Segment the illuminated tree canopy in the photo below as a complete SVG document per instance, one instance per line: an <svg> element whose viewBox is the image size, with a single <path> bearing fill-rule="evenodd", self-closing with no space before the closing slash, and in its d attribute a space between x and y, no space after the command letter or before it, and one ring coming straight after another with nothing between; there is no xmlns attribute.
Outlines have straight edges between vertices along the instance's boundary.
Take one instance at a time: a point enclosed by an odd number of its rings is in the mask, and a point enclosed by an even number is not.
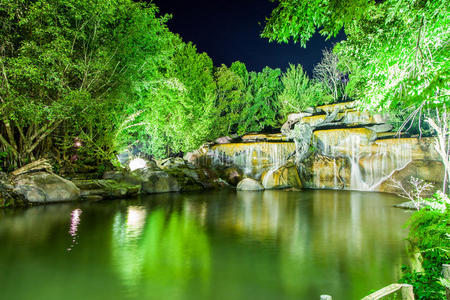
<svg viewBox="0 0 450 300"><path fill-rule="evenodd" d="M377 3L373 1L307 1L281 0L278 7L274 10L265 27L261 36L281 42L288 42L290 38L304 46L316 31L320 29L321 34L329 37L337 34L341 29L345 30L347 38L336 45L334 51L339 57L342 70L351 74L348 89L349 95L374 110L401 109L409 106L417 107L424 103L432 106L446 104L449 99L449 33L450 15L448 3L442 0L433 1L421 0L388 0Z"/></svg>

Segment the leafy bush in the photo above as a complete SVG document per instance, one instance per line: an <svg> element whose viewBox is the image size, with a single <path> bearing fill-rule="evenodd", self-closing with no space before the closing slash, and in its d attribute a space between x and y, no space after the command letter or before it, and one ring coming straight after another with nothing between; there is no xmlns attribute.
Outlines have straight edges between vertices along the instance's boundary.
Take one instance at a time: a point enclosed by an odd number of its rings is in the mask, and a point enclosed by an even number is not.
<svg viewBox="0 0 450 300"><path fill-rule="evenodd" d="M415 294L417 299L444 299L445 295L445 290L441 278L442 264L448 263L450 259L450 204L446 195L442 194L437 194L427 200L434 205L429 208L421 210L413 214L408 223L410 230L409 239L413 248L421 254L422 259L421 266L414 268L410 266L403 266L402 270L404 273L401 281L413 285Z"/></svg>
<svg viewBox="0 0 450 300"><path fill-rule="evenodd" d="M319 82L315 80L311 80L303 69L301 65L290 65L286 72L282 75L281 80L284 86L284 90L279 97L281 108L281 114L285 115L292 112L298 112L303 110L310 106L315 106L332 101L332 97L327 97L323 85Z"/></svg>

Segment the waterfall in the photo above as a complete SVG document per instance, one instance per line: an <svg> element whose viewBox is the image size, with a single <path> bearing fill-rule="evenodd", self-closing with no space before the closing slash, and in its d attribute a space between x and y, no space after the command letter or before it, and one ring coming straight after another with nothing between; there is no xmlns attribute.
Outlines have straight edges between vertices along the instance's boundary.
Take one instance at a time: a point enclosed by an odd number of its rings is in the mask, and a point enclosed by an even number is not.
<svg viewBox="0 0 450 300"><path fill-rule="evenodd" d="M242 170L245 175L257 179L261 178L262 173L273 169L278 168L286 163L288 159L295 150L295 146L293 143L281 142L258 142L256 143L234 143L217 145L208 151L207 155L211 161L211 165L217 167L228 167L235 166Z"/></svg>
<svg viewBox="0 0 450 300"><path fill-rule="evenodd" d="M364 168L365 172L365 179L369 186L369 190L374 190L383 182L392 176L395 171L405 168L412 160L412 148L410 143L403 142L399 142L394 144L384 143L379 143L377 151L373 156L368 165Z"/></svg>
<svg viewBox="0 0 450 300"><path fill-rule="evenodd" d="M302 163L302 183L304 187L313 188L361 190L365 191L376 191L385 190L387 181L396 172L405 168L414 160L439 161L439 157L432 145L431 141L420 140L413 138L400 138L378 139L374 131L366 128L345 128L339 129L314 130L314 141L315 153ZM270 175L284 165L296 152L296 142L286 142L277 136L277 140L268 138L264 141L259 142L253 137L252 141L242 140L244 142L213 145L201 155L196 163L201 163L203 167L212 167L218 170L231 167L235 167L242 171L245 176L258 180L263 177L263 185L268 186Z"/></svg>
<svg viewBox="0 0 450 300"><path fill-rule="evenodd" d="M339 158L346 157L350 164L350 176L348 181L346 187L352 190L358 190L365 191L376 190L379 185L391 177L394 172L402 169L408 165L412 160L412 155L413 151L411 141L398 139L392 139L380 140L372 143L365 133L359 129L353 130L349 129L344 131L336 131L330 130L325 132L321 132L318 137L321 143L321 153L332 161L329 167L322 170L318 168L314 170L314 188L339 188L338 184L339 170L337 161ZM321 175L324 176L325 172L333 178L332 182L321 182Z"/></svg>

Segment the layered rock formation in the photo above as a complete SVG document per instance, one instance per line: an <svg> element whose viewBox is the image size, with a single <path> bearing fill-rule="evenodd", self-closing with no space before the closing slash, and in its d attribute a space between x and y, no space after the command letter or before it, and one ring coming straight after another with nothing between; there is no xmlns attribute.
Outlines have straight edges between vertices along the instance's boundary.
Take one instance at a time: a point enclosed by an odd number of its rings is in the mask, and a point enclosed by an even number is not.
<svg viewBox="0 0 450 300"><path fill-rule="evenodd" d="M389 115L372 114L355 110L352 102L321 106L311 109L306 113L295 114L289 117L280 134L249 134L242 137L240 141L205 146L201 150L186 156L191 163L198 166L215 169L234 167L240 170L244 176L260 181L267 188L301 187L319 189L339 189L388 192L395 193L400 192L391 179L401 183L407 188L411 176L433 183L439 189L443 184L443 168L438 154L434 149L434 138L414 138L396 135L388 121ZM311 140L307 133L308 126L314 132ZM291 168L294 159L296 168Z"/></svg>

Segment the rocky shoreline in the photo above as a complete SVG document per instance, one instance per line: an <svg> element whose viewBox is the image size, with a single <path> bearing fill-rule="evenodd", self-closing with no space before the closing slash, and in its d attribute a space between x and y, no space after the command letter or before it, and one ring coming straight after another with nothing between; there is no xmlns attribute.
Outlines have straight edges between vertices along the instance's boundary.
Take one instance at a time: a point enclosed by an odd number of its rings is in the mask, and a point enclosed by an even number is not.
<svg viewBox="0 0 450 300"><path fill-rule="evenodd" d="M21 168L10 174L0 173L0 207L13 207L65 202L84 201L98 201L136 196L142 194L149 194L175 192L196 191L233 187L232 185L219 177L217 173L211 170L195 168L189 165L181 158L174 158L164 161L165 165L150 164L146 167L132 171L125 169L105 172L100 179L96 174L77 173L69 175L65 178L53 172L52 168L49 162L45 160L40 160Z"/></svg>

